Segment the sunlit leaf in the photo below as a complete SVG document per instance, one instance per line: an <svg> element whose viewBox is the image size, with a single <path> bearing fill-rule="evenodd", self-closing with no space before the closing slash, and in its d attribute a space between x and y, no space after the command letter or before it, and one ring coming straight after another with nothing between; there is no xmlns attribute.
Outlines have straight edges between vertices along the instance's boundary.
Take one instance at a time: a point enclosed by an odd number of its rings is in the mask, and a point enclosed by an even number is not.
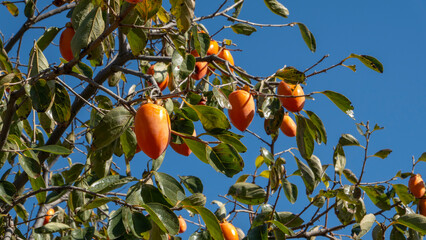
<svg viewBox="0 0 426 240"><path fill-rule="evenodd" d="M265 201L266 194L265 190L261 187L255 184L243 182L239 183L237 183L231 186L228 192L228 195L231 195L233 198L242 203L252 205L257 205Z"/></svg>
<svg viewBox="0 0 426 240"><path fill-rule="evenodd" d="M327 90L327 91L320 92L322 93L328 97L334 104L346 114L349 116L354 119L354 111L353 113L354 108L351 103L350 100L343 95L339 93Z"/></svg>
<svg viewBox="0 0 426 240"><path fill-rule="evenodd" d="M288 83L293 84L300 84L305 83L306 77L304 73L291 66L290 66L278 70L275 74L276 76L277 77L283 80Z"/></svg>
<svg viewBox="0 0 426 240"><path fill-rule="evenodd" d="M353 53L348 57L351 58L356 58L360 60L364 65L371 69L380 73L383 73L383 66L380 61L379 61L375 58L371 56L365 55L361 55L353 54Z"/></svg>
<svg viewBox="0 0 426 240"><path fill-rule="evenodd" d="M257 30L256 28L248 24L242 23L237 23L233 25L231 25L231 28L235 33L240 34L246 35L249 36L254 32L258 31Z"/></svg>
<svg viewBox="0 0 426 240"><path fill-rule="evenodd" d="M390 149L383 149L379 151L374 154L373 156L378 157L382 159L388 158L386 157L393 151Z"/></svg>
<svg viewBox="0 0 426 240"><path fill-rule="evenodd" d="M297 23L297 24L299 27L302 37L309 49L313 52L317 51L316 50L316 42L315 38L312 33L305 25L301 23Z"/></svg>
<svg viewBox="0 0 426 240"><path fill-rule="evenodd" d="M37 233L51 233L58 232L70 229L70 226L66 224L57 222L49 222L41 227L37 228L34 229L34 232Z"/></svg>
<svg viewBox="0 0 426 240"><path fill-rule="evenodd" d="M426 235L426 217L418 214L408 214L400 217L396 220L396 223L406 226L424 235L425 233Z"/></svg>
<svg viewBox="0 0 426 240"><path fill-rule="evenodd" d="M289 14L289 12L287 8L279 2L276 0L264 0L265 3L268 8L274 13L285 18L287 18Z"/></svg>
<svg viewBox="0 0 426 240"><path fill-rule="evenodd" d="M128 110L121 106L115 108L107 113L102 119L100 123L95 127L93 134L93 140L92 144L96 149L100 149L107 146L121 136L126 129L130 123L130 121L133 116ZM108 131L104 130L108 129Z"/></svg>
<svg viewBox="0 0 426 240"><path fill-rule="evenodd" d="M168 200L170 200L171 204L174 205L179 201L183 200L186 196L185 197L185 192L183 188L176 179L175 179L171 176L165 173L158 172L154 172L155 180L158 186L162 193L166 196Z"/></svg>

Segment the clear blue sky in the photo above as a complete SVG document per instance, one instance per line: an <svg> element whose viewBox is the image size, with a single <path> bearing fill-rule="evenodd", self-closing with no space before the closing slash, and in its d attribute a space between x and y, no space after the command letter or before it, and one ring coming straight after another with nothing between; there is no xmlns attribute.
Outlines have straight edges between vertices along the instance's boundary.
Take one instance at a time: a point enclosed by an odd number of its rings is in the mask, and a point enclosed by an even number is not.
<svg viewBox="0 0 426 240"><path fill-rule="evenodd" d="M339 1L335 0L325 1L309 0L307 1L281 1L290 11L289 19L285 19L270 12L262 1L246 1L240 18L259 23L277 23L302 22L310 29L316 38L317 46L317 53L311 53L301 38L298 28L258 28L256 33L249 37L235 34L231 29L226 29L216 36L216 40L231 39L243 51L234 53L235 64L244 68L252 75L268 76L285 65L295 67L303 71L327 54L331 56L314 69L320 70L338 62L352 53L371 55L381 61L384 66L384 73L380 74L367 68L356 59L350 59L347 64L357 64L357 73L353 72L347 68L340 67L308 79L305 94L314 91L332 90L343 94L351 100L355 108L355 121L344 114L323 95L315 95L315 101L307 101L304 108L313 111L322 119L327 131L328 145L316 146L314 154L320 158L323 164L332 164L333 147L342 133L349 133L357 137L363 145L363 140L356 130L355 123L362 121L376 123L386 128L373 136L370 146L370 155L383 148L391 148L394 152L385 160L372 158L367 163L365 181L387 180L393 177L398 170L405 172L411 171L411 156L417 158L426 150L423 136L426 132L424 121L426 117L426 88L423 71L426 61L424 57L426 50L426 2L414 0L407 4L400 1ZM214 171L211 167L196 159L194 155L186 158L176 154L169 148L166 154L166 158L160 170L176 177L180 175L197 175L202 179L208 200L207 207L214 211L216 206L209 203L213 200L225 201L218 194L224 195L239 175L231 179ZM254 161L259 154L260 141L249 134L244 134L243 142L249 149L243 156L245 163L244 173L253 173ZM7 40L24 21L22 16L13 19L2 5L0 9L1 30ZM363 160L362 149L353 147L346 148L347 166L358 175ZM304 187L299 185L299 198L304 204L296 203L293 207L283 195L278 210L296 212L308 203L304 195ZM197 1L196 16L211 14L222 1ZM141 169L145 167L148 157L141 153L131 161L133 176L140 176ZM295 138L288 138L281 134L277 144L277 152L296 145ZM223 25L231 25L222 18L217 21L207 20L203 22L212 34ZM256 116L249 129L258 133L265 138L269 138L263 132L263 120ZM58 48L50 45L46 54L50 62L58 61ZM248 228L247 217L242 215L234 223L246 232ZM41 30L34 30L25 36L29 44L40 36ZM42 22L41 25L62 27L66 23L59 20ZM289 172L297 169L291 155L282 155L287 159ZM185 239L197 228L188 223L188 233L181 236ZM416 167L416 172L421 173L425 171L425 164ZM197 133L201 133L201 125L196 123ZM300 182L299 177L292 177L293 181ZM367 208L374 213L376 208ZM233 127L235 133L242 133ZM74 159L74 161L86 161L83 159ZM258 182L264 187L266 182ZM28 49L32 45L23 45ZM301 216L307 219L309 214ZM180 214L187 216L183 210ZM115 160L122 166L122 162Z"/></svg>

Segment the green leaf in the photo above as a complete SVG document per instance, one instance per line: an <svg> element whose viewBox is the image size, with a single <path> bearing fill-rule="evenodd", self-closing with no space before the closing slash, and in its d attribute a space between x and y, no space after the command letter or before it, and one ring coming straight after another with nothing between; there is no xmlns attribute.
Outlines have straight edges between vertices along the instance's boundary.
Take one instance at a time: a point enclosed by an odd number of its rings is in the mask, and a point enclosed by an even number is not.
<svg viewBox="0 0 426 240"><path fill-rule="evenodd" d="M43 51L47 48L56 36L59 33L60 29L56 27L51 27L47 29L46 29L44 33L37 41L37 45L40 50ZM29 1L32 2L32 0Z"/></svg>
<svg viewBox="0 0 426 240"><path fill-rule="evenodd" d="M94 7L92 0L80 0L72 12L72 18L71 16L72 23L72 27L73 25L74 29L78 29L83 20L85 19L87 15L91 12Z"/></svg>
<svg viewBox="0 0 426 240"><path fill-rule="evenodd" d="M3 4L3 5L7 7L8 11L15 17L19 15L19 10L14 3L7 1L1 3Z"/></svg>
<svg viewBox="0 0 426 240"><path fill-rule="evenodd" d="M307 119L300 115L296 115L297 128L296 135L296 140L299 151L301 155L304 159L308 159L312 156L314 149L314 140L312 135L311 135L309 127L307 123Z"/></svg>
<svg viewBox="0 0 426 240"><path fill-rule="evenodd" d="M422 153L422 154L417 161L418 162L419 161L426 162L426 152Z"/></svg>
<svg viewBox="0 0 426 240"><path fill-rule="evenodd" d="M23 204L19 203L20 204L15 205L14 209L16 213L22 220L27 221L29 216L29 214L26 210Z"/></svg>
<svg viewBox="0 0 426 240"><path fill-rule="evenodd" d="M192 34L193 44L197 52L201 57L205 57L207 54L208 49L210 45L210 39L209 35L203 32L198 32L198 26L196 25L195 24L192 28Z"/></svg>
<svg viewBox="0 0 426 240"><path fill-rule="evenodd" d="M225 95L219 88L215 87L212 88L213 94L221 108L224 108L228 109L232 108L231 104L230 104L229 100Z"/></svg>
<svg viewBox="0 0 426 240"><path fill-rule="evenodd" d="M190 27L193 19L194 17L195 4L195 0L170 0L171 6L171 13L176 17L176 21L178 29L183 33L187 31Z"/></svg>
<svg viewBox="0 0 426 240"><path fill-rule="evenodd" d="M167 207L159 203L149 203L142 205L150 215L151 216L151 220L155 222L161 230L170 234L171 235L175 235L178 233L179 229L179 222L177 216Z"/></svg>
<svg viewBox="0 0 426 240"><path fill-rule="evenodd" d="M11 63L8 57L7 53L3 47L3 43L0 39L0 68L7 71L9 73L13 72L13 68Z"/></svg>
<svg viewBox="0 0 426 240"><path fill-rule="evenodd" d="M358 179L354 173L349 169L345 169L344 168L343 173L346 178L350 183L354 184L358 183Z"/></svg>
<svg viewBox="0 0 426 240"><path fill-rule="evenodd" d="M113 239L116 239L123 235L125 232L124 223L123 225L122 216L122 208L119 208L119 209L111 213L108 224L107 233L108 231L108 236Z"/></svg>
<svg viewBox="0 0 426 240"><path fill-rule="evenodd" d="M92 239L95 233L95 228L93 227L86 227L82 229L75 229L71 232L72 240L83 240Z"/></svg>
<svg viewBox="0 0 426 240"><path fill-rule="evenodd" d="M211 135L213 136L222 142L225 143L232 145L237 151L243 153L247 151L247 147L239 140L241 136L239 135L234 134L230 132L225 132L221 134L215 134Z"/></svg>
<svg viewBox="0 0 426 240"><path fill-rule="evenodd" d="M302 84L305 83L306 77L304 73L291 66L290 66L278 70L275 74L275 76L283 80L287 83L294 84L294 85L298 84Z"/></svg>
<svg viewBox="0 0 426 240"><path fill-rule="evenodd" d="M335 214L339 220L342 224L347 225L351 222L354 217L353 205L339 198L336 198L336 205L334 209Z"/></svg>
<svg viewBox="0 0 426 240"><path fill-rule="evenodd" d="M147 37L145 31L139 28L131 28L131 29L127 34L127 38L133 55L137 56L141 54L145 48L145 47L147 43ZM143 1L143 3L148 3L152 1L150 1Z"/></svg>
<svg viewBox="0 0 426 240"><path fill-rule="evenodd" d="M371 186L360 186L361 189L363 189L373 203L379 208L383 210L388 210L391 208L390 201L386 194L382 192L382 191L380 188Z"/></svg>
<svg viewBox="0 0 426 240"><path fill-rule="evenodd" d="M360 60L364 65L373 70L380 73L383 73L383 66L380 61L379 61L375 58L371 56L365 55L361 55L353 54L353 53L347 58L356 58Z"/></svg>
<svg viewBox="0 0 426 240"><path fill-rule="evenodd" d="M183 200L186 196L185 197L185 192L183 188L176 179L169 175L165 173L158 172L154 172L155 180L157 184L157 185L163 194L169 200L172 205L176 205L177 202Z"/></svg>
<svg viewBox="0 0 426 240"><path fill-rule="evenodd" d="M231 186L227 194L230 195L236 200L242 203L250 205L256 205L260 204L264 202L266 197L266 191L261 187L255 184L243 182L240 182L235 184Z"/></svg>
<svg viewBox="0 0 426 240"><path fill-rule="evenodd" d="M85 165L80 163L75 163L69 168L71 169L65 170L62 173L62 174L66 182L67 183L71 183L75 181L78 177L83 169L84 169Z"/></svg>
<svg viewBox="0 0 426 240"><path fill-rule="evenodd" d="M274 157L270 151L265 148L261 147L260 152L261 152L261 156L262 156L266 164L270 166L271 165L275 162Z"/></svg>
<svg viewBox="0 0 426 240"><path fill-rule="evenodd" d="M199 178L195 176L179 176L179 177L181 181L188 190L193 194L198 193L202 193L203 191L203 185L200 179L201 178Z"/></svg>
<svg viewBox="0 0 426 240"><path fill-rule="evenodd" d="M25 2L24 15L28 18L29 18L33 17L35 9L35 5L33 0L25 0Z"/></svg>
<svg viewBox="0 0 426 240"><path fill-rule="evenodd" d="M281 223L287 227L293 228L298 227L304 223L303 219L302 219L296 215L290 212L277 212L274 216L275 220L279 221Z"/></svg>
<svg viewBox="0 0 426 240"><path fill-rule="evenodd" d="M219 222L214 214L208 209L202 206L195 206L191 207L188 207L188 209L191 209L199 214L203 220L206 225L207 229L214 240L224 240L221 229L219 223Z"/></svg>
<svg viewBox="0 0 426 240"><path fill-rule="evenodd" d="M270 220L272 221L267 221L272 223L277 227L279 227L277 228L285 234L291 236L295 234L294 233L291 229L287 227L283 224L280 222L276 220Z"/></svg>
<svg viewBox="0 0 426 240"><path fill-rule="evenodd" d="M202 229L199 230L193 233L189 236L188 240L210 240L212 239L210 234L208 230Z"/></svg>
<svg viewBox="0 0 426 240"><path fill-rule="evenodd" d="M19 163L23 169L28 175L30 177L35 179L36 178L40 176L41 172L41 167L38 161L32 158L27 157L23 155L18 155Z"/></svg>
<svg viewBox="0 0 426 240"><path fill-rule="evenodd" d="M79 58L80 50L88 46L90 42L91 42L98 38L102 33L104 31L105 25L102 15L102 10L99 6L91 10L80 23L72 40L71 41L71 47L74 57Z"/></svg>
<svg viewBox="0 0 426 240"><path fill-rule="evenodd" d="M129 111L122 106L118 106L120 107L115 108L107 113L102 119L100 123L95 127L93 134L93 140L92 144L96 149L100 149L107 146L121 136L127 128L133 116Z"/></svg>
<svg viewBox="0 0 426 240"><path fill-rule="evenodd" d="M55 84L55 96L52 107L51 108L53 118L56 122L61 123L63 123L68 122L71 116L71 101L67 90L63 86L59 84Z"/></svg>
<svg viewBox="0 0 426 240"><path fill-rule="evenodd" d="M46 185L42 176L39 176L39 177L35 179L31 178L29 178L30 183L33 190L34 191L36 191L40 189L41 188L46 188ZM43 191L36 194L36 196L37 200L39 204L45 203L46 199L47 192L45 191Z"/></svg>
<svg viewBox="0 0 426 240"><path fill-rule="evenodd" d="M285 195L289 201L289 202L293 204L296 202L298 194L298 190L296 185L291 183L286 179L281 179L282 185Z"/></svg>
<svg viewBox="0 0 426 240"><path fill-rule="evenodd" d="M142 23L147 23L149 19L150 19L157 14L157 13L160 9L162 4L162 0L152 0L148 1L141 1L136 5L135 9L139 14L140 19L144 22Z"/></svg>
<svg viewBox="0 0 426 240"><path fill-rule="evenodd" d="M289 12L287 8L279 2L276 0L264 0L265 3L268 8L274 13L285 18L287 18L289 14Z"/></svg>
<svg viewBox="0 0 426 240"><path fill-rule="evenodd" d="M182 61L179 67L179 76L181 79L185 79L194 71L195 67L196 60L194 56L190 54L187 54L182 60Z"/></svg>
<svg viewBox="0 0 426 240"><path fill-rule="evenodd" d="M355 137L350 134L342 134L342 135L339 140L339 144L343 147L344 146L360 146L360 145L358 141Z"/></svg>
<svg viewBox="0 0 426 240"><path fill-rule="evenodd" d="M13 197L16 192L16 190L15 186L11 183L7 181L0 181L0 199L9 205L13 205L12 204Z"/></svg>
<svg viewBox="0 0 426 240"><path fill-rule="evenodd" d="M43 79L39 79L35 84L31 86L30 94L33 107L37 112L44 112L48 110L53 102L54 98L55 88L55 82L51 80L47 81Z"/></svg>
<svg viewBox="0 0 426 240"><path fill-rule="evenodd" d="M179 204L179 206L187 207L188 206L205 206L206 202L207 199L205 195L201 193L196 193L182 200Z"/></svg>
<svg viewBox="0 0 426 240"><path fill-rule="evenodd" d="M210 152L211 150L211 148L207 145L201 142L186 138L183 138L184 141L197 158L201 160L203 162L209 164L209 161L207 157L207 150L208 148Z"/></svg>
<svg viewBox="0 0 426 240"><path fill-rule="evenodd" d="M409 193L409 190L407 186L403 184L394 184L392 185L396 193L402 202L403 203L406 205L407 205L416 199L414 197L413 195Z"/></svg>
<svg viewBox="0 0 426 240"><path fill-rule="evenodd" d="M34 232L37 233L42 233L44 234L49 233L53 233L63 231L70 229L70 226L66 224L57 222L49 222L41 227L37 228L34 229Z"/></svg>
<svg viewBox="0 0 426 240"><path fill-rule="evenodd" d="M374 154L373 156L378 157L382 159L388 158L386 157L393 151L390 149L383 149L379 151Z"/></svg>
<svg viewBox="0 0 426 240"><path fill-rule="evenodd" d="M297 24L299 27L302 37L309 49L313 52L317 51L316 50L316 42L315 38L308 28L302 23L297 23Z"/></svg>
<svg viewBox="0 0 426 240"><path fill-rule="evenodd" d="M249 36L254 32L258 31L257 30L256 28L248 24L242 23L236 23L238 24L231 25L231 28L235 33L240 34L246 35Z"/></svg>
<svg viewBox="0 0 426 240"><path fill-rule="evenodd" d="M235 148L228 144L220 143L214 147L206 146L206 155L210 165L216 170L224 174L229 177L231 177L238 173L242 171L244 166L244 162L242 158L238 153Z"/></svg>
<svg viewBox="0 0 426 240"><path fill-rule="evenodd" d="M91 191L97 193L105 193L120 187L132 181L136 181L137 179L133 177L128 177L117 175L110 175L96 181L89 187L89 191Z"/></svg>
<svg viewBox="0 0 426 240"><path fill-rule="evenodd" d="M319 183L320 182L324 172L322 166L320 159L317 156L313 155L312 155L310 159L307 159L307 162L309 166L314 174L316 182L315 184Z"/></svg>
<svg viewBox="0 0 426 240"><path fill-rule="evenodd" d="M159 189L152 185L146 184L144 184L140 191L140 195L142 199L142 202L146 204L149 203L160 203L166 206L171 206L169 202L165 199L165 196L161 193Z"/></svg>
<svg viewBox="0 0 426 240"><path fill-rule="evenodd" d="M152 229L152 226L150 221L143 213L139 212L134 212L128 208L124 208L122 211L123 223L126 230L126 232L131 232L135 237L140 238L144 232L146 232Z"/></svg>
<svg viewBox="0 0 426 240"><path fill-rule="evenodd" d="M37 148L32 148L32 150L36 150L46 152L53 154L60 155L71 154L72 152L72 151L62 146L58 145L43 145L45 146L35 147Z"/></svg>
<svg viewBox="0 0 426 240"><path fill-rule="evenodd" d="M313 194L312 193L316 185L315 182L315 175L311 169L306 164L301 161L295 156L294 157L298 166L298 168L301 174L301 176L306 187L306 191L307 195Z"/></svg>
<svg viewBox="0 0 426 240"><path fill-rule="evenodd" d="M336 172L340 175L342 174L345 168L346 162L345 151L344 153L343 147L339 144L337 144L335 150L334 148L333 161L334 167Z"/></svg>
<svg viewBox="0 0 426 240"><path fill-rule="evenodd" d="M408 214L402 216L396 220L396 223L403 225L424 235L426 234L426 217L418 214Z"/></svg>
<svg viewBox="0 0 426 240"><path fill-rule="evenodd" d="M100 207L112 201L117 201L121 199L117 197L106 197L104 198L97 198L92 200L82 207L83 210L88 210Z"/></svg>
<svg viewBox="0 0 426 240"><path fill-rule="evenodd" d="M35 76L44 70L49 68L49 65L47 60L42 51L37 45L35 42L33 48L30 52L29 65L28 73L29 77L31 77Z"/></svg>
<svg viewBox="0 0 426 240"><path fill-rule="evenodd" d="M376 218L374 214L368 214L364 216L359 225L360 225L361 230L356 236L357 238L361 238L362 237L369 232L375 222Z"/></svg>
<svg viewBox="0 0 426 240"><path fill-rule="evenodd" d="M322 92L321 93L325 95L340 109L346 114L352 118L354 119L354 111L353 113L354 108L351 103L350 100L343 95L339 93L327 90Z"/></svg>
<svg viewBox="0 0 426 240"><path fill-rule="evenodd" d="M136 134L134 132L131 128L127 128L124 132L120 137L120 141L123 152L124 152L125 158L129 160L133 158L136 152L137 144Z"/></svg>

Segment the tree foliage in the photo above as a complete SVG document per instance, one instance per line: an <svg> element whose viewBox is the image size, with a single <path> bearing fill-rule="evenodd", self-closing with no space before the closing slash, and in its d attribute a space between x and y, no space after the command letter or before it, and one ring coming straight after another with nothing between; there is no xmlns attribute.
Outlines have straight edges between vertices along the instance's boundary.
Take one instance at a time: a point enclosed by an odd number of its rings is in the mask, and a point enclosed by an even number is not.
<svg viewBox="0 0 426 240"><path fill-rule="evenodd" d="M383 65L374 56L351 54L339 62L324 69L317 69L326 56L304 71L288 65L265 77L256 76L228 60L219 57L222 51L235 49L235 44L229 38L219 42L220 51L209 55L209 48L216 33L210 33L202 23L206 20L226 19L234 33L249 36L263 27L299 27L302 40L310 51L316 52L316 38L305 24L298 22L282 24L262 24L240 19L239 15L244 9L244 0L227 1L208 15L198 17L194 15L196 0L172 0L168 3L157 0L126 1L118 0L101 1L91 0L68 1L58 0L47 6L41 1L26 0L21 2L1 2L13 16L24 14L27 19L7 41L0 39L0 115L0 166L2 175L0 182L0 236L4 239L158 239L179 238L178 212L184 210L190 213L187 220L199 228L189 239L224 239L220 224L238 218L248 218L251 225L238 230L239 239L280 239L326 237L332 240L340 232L357 240L369 233L375 239L420 239L426 232L426 217L413 210L418 202L405 185L393 183L397 179L405 179L413 174L415 165L426 160L423 155L413 163L413 173L396 173L395 178L369 183L363 181L366 163L371 157L385 158L393 151L389 149L369 150L370 135L383 128L365 123L356 124L362 141L349 134L343 134L333 149L332 163L326 164L314 155L316 144L327 143L326 127L316 112L305 110L292 114L297 123L296 146L286 149L276 144L285 110L278 99L291 96L278 95L276 90L280 82L306 85L311 77L342 66L355 71L355 65L346 65L347 60L354 58L378 73L383 73ZM131 161L138 153L137 137L134 131L134 117L139 107L148 102L153 102L166 108L171 120L171 144L185 144L198 159L230 179L234 183L223 187L221 201L205 195L202 181L197 175L174 177L160 168L167 153L147 162L142 176L133 175L131 169L134 165ZM256 104L256 118L264 118L268 140L249 130L243 132L258 137L260 153L255 162L255 172L244 172L244 165L252 164L243 158L246 151L244 135L234 131L226 110L232 108L228 95L239 88L249 91ZM63 26L47 26L32 46L21 46L20 41L29 37L28 30L43 20L64 18L64 11L76 33L68 45L73 57L69 60L46 57L45 49L59 39ZM355 109L350 100L341 93L326 90L305 92L306 99L318 94L324 95L344 113L353 118ZM362 171L358 174L346 167L346 150L350 146L363 152ZM287 18L290 11L278 0L264 0L272 14ZM305 196L309 201L298 213L277 203L281 201L301 205ZM54 171L57 161L68 160L67 168ZM56 213L45 223L46 211L53 208ZM159 85L167 79L168 90L161 91ZM193 137L196 121L203 126ZM376 208L366 208L366 201L371 201ZM298 169L288 168L289 161L294 162ZM125 170L114 169L115 164L125 166ZM29 200L38 203L33 212ZM206 202L211 202L218 208L211 208ZM19 59L28 59L24 65ZM147 72L152 65L154 73ZM306 211L315 213L309 217Z"/></svg>

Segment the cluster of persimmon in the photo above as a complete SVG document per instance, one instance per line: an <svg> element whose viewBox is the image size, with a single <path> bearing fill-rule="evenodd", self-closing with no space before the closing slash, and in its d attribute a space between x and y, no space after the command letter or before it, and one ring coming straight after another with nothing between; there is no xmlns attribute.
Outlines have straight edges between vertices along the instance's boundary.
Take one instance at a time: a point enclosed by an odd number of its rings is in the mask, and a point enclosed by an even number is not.
<svg viewBox="0 0 426 240"><path fill-rule="evenodd" d="M420 215L426 216L426 199L424 196L426 192L426 190L424 182L420 174L415 174L417 175L412 175L409 180L408 186L410 191L414 196L415 198L419 199L418 207Z"/></svg>
<svg viewBox="0 0 426 240"><path fill-rule="evenodd" d="M245 88L246 89L240 89L233 92L229 95L229 100L232 108L227 111L232 124L241 131L245 131L252 121L254 116L255 108L254 100L252 96L249 92L249 89ZM279 84L277 92L280 96L279 99L284 108L291 112L298 112L302 110L304 106L305 100L303 89L299 84L295 85L289 84L282 80ZM296 136L297 125L290 116L286 113L281 124L280 128L284 134L290 137Z"/></svg>

